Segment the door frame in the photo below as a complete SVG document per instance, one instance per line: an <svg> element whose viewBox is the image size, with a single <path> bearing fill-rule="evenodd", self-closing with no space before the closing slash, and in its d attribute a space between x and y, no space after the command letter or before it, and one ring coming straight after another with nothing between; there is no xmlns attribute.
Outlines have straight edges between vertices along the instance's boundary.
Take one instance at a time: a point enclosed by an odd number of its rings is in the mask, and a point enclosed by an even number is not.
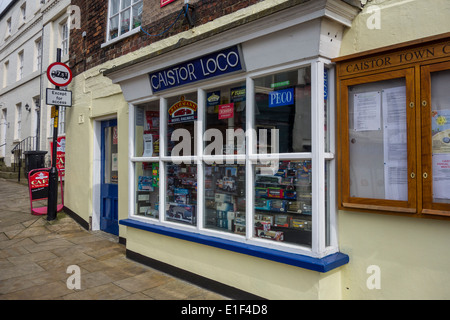
<svg viewBox="0 0 450 320"><path fill-rule="evenodd" d="M117 119L117 114L106 116L94 119L93 124L93 167L92 178L93 182L92 203L91 226L91 230L97 231L100 230L101 204L101 184L102 178L101 174L102 170L102 152L101 148L102 144L101 137L102 139L102 134L101 123L105 121Z"/></svg>

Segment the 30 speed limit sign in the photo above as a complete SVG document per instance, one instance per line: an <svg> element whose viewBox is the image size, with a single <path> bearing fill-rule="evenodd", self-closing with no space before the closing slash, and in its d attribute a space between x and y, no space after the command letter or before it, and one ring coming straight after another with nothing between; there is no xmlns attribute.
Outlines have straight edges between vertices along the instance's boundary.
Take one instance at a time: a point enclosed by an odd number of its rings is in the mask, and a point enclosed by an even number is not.
<svg viewBox="0 0 450 320"><path fill-rule="evenodd" d="M49 81L56 86L63 87L67 86L72 80L72 72L70 68L66 65L63 63L59 62L55 62L48 67L47 72L47 76Z"/></svg>

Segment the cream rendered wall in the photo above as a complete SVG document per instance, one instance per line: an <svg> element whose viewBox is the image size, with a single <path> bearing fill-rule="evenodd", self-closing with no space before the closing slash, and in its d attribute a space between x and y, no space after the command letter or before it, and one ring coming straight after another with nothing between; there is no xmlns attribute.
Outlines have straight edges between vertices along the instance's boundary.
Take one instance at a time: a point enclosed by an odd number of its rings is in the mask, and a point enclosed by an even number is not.
<svg viewBox="0 0 450 320"><path fill-rule="evenodd" d="M127 189L128 173L128 104L124 99L119 86L112 84L110 80L102 75L100 67L90 70L74 78L68 89L73 92L73 106L66 109L66 149L65 206L88 222L93 215L95 198L99 199L98 190L98 183L93 179L100 174L93 165L94 149L100 145L100 137L94 131L94 121L100 121L106 119L117 118L118 123L119 143L119 181L124 182L119 184L119 219L128 218L128 193ZM120 236L124 236L125 227L120 227Z"/></svg>
<svg viewBox="0 0 450 320"><path fill-rule="evenodd" d="M362 11L354 20L351 28L347 28L342 39L341 52L341 56L355 53L399 43L422 38L443 33L450 32L450 1L446 0L373 0L366 4Z"/></svg>
<svg viewBox="0 0 450 320"><path fill-rule="evenodd" d="M160 235L145 231L129 228L127 232L127 249L180 268L262 297L273 300L307 300L330 299L341 299L340 281L341 277L339 269L324 274L308 270L250 256ZM210 264L214 260L214 267Z"/></svg>
<svg viewBox="0 0 450 320"><path fill-rule="evenodd" d="M450 243L450 222L430 219L421 219L372 213L339 211L339 242L341 251L349 255L351 262L342 268L342 299L450 299L450 257L448 250ZM450 0L387 0L369 2L353 23L352 28L347 30L342 40L341 56L443 33L450 32ZM369 290L366 283L369 278L376 274L367 270L372 265L378 266L380 273L380 289ZM367 22L369 17L374 17L373 5L379 6L381 29L368 29Z"/></svg>

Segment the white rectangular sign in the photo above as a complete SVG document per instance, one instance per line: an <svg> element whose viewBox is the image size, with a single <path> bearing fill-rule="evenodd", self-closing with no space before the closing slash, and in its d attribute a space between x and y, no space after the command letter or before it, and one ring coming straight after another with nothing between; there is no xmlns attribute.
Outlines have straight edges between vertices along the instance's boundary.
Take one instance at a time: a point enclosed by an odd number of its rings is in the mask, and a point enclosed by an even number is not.
<svg viewBox="0 0 450 320"><path fill-rule="evenodd" d="M48 88L47 87L46 94L46 104L49 105L60 106L71 107L72 105L72 93L71 91L59 90Z"/></svg>

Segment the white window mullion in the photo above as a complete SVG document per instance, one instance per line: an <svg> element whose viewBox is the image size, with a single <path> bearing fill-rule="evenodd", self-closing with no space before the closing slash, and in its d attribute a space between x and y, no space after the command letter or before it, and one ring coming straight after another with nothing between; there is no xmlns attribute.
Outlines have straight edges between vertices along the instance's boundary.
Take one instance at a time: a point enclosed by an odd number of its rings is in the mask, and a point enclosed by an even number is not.
<svg viewBox="0 0 450 320"><path fill-rule="evenodd" d="M136 192L135 179L136 173L135 168L135 164L132 160L135 154L135 146L134 142L136 141L135 132L135 126L136 120L135 122L136 111L135 113L136 108L131 104L129 104L129 141L132 141L134 143L129 143L128 162L129 172L132 173L128 175L129 194L129 207L128 218L135 214L135 210L136 202L134 199L136 198Z"/></svg>
<svg viewBox="0 0 450 320"><path fill-rule="evenodd" d="M325 158L324 154L325 146L325 138L324 127L325 123L324 104L324 63L321 61L317 61L311 64L311 98L312 112L311 116L312 126L312 212L312 251L314 255L319 255L325 251L325 236L326 234L325 221Z"/></svg>
<svg viewBox="0 0 450 320"><path fill-rule="evenodd" d="M249 76L246 81L246 133L247 131L246 139L246 160L245 169L246 175L245 179L246 185L246 239L250 239L253 238L254 222L254 176L253 163L249 158L257 153L254 132L254 81Z"/></svg>
<svg viewBox="0 0 450 320"><path fill-rule="evenodd" d="M206 107L205 109L206 94L204 90L198 89L197 110L197 119L196 124L194 128L196 136L195 141L196 141L197 165L197 203L196 207L197 213L197 229L201 231L204 227L205 202L204 195L204 173L203 150L204 152L203 134L205 127L205 117Z"/></svg>
<svg viewBox="0 0 450 320"><path fill-rule="evenodd" d="M167 150L167 144L166 140L167 136L167 100L161 97L160 102L160 151L159 174L159 222L165 222L166 204L166 168L165 166L166 162L162 161L162 157L165 157Z"/></svg>

